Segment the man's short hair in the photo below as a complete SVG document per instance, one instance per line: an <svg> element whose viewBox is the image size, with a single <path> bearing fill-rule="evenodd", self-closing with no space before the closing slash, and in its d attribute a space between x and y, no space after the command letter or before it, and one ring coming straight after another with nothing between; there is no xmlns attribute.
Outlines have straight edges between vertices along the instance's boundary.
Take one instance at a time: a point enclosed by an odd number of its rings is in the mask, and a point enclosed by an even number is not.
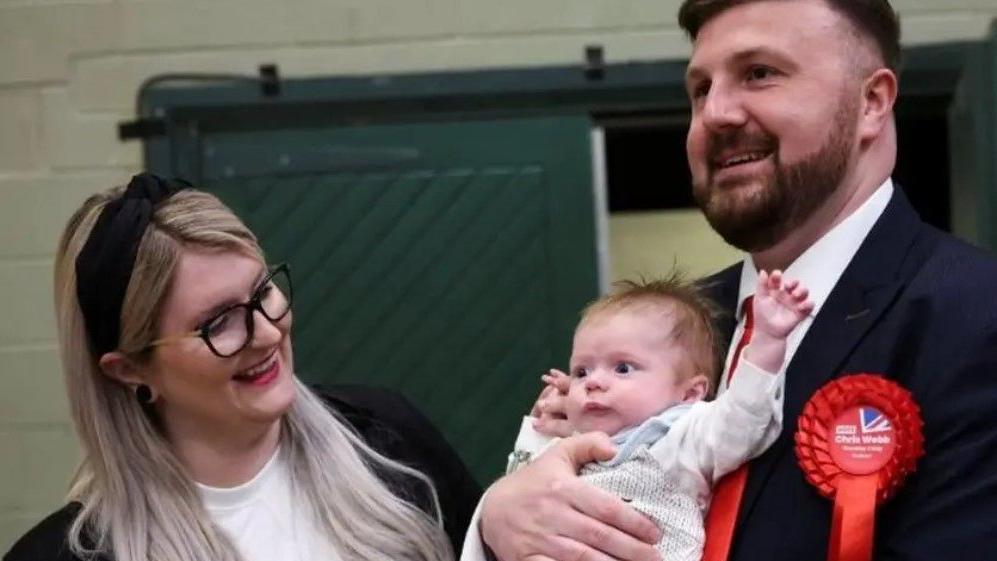
<svg viewBox="0 0 997 561"><path fill-rule="evenodd" d="M846 18L859 33L875 41L884 65L898 74L901 59L900 36L900 27L898 15L891 6L888 0L822 0L832 9ZM714 17L735 6L762 0L684 0L678 12L679 25L695 40L701 28Z"/></svg>
<svg viewBox="0 0 997 561"><path fill-rule="evenodd" d="M583 310L579 327L592 318L603 315L638 309L650 309L671 317L673 329L668 335L670 341L683 347L697 372L708 376L712 391L716 387L723 358L726 352L716 322L723 313L718 305L705 294L704 287L698 283L686 281L681 271L674 271L669 276L655 279L623 280L613 283L614 291L594 301Z"/></svg>

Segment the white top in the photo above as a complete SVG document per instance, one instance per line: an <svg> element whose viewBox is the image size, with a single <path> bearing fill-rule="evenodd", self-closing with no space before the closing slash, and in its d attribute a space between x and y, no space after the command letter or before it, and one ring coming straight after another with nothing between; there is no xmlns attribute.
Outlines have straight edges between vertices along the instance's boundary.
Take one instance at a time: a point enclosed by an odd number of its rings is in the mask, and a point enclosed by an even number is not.
<svg viewBox="0 0 997 561"><path fill-rule="evenodd" d="M336 561L340 558L325 535L319 532L313 523L308 502L295 499L288 466L279 453L274 455L254 478L248 482L232 488L220 488L197 484L201 497L210 516L234 544L245 561Z"/></svg>
<svg viewBox="0 0 997 561"><path fill-rule="evenodd" d="M721 478L766 450L780 433L763 432L768 426L781 426L783 403L783 374L768 373L742 358L727 393L711 401L699 401L672 426L668 433L650 448L650 452L665 472L673 476L680 488L695 496L704 510L708 506L713 485Z"/></svg>

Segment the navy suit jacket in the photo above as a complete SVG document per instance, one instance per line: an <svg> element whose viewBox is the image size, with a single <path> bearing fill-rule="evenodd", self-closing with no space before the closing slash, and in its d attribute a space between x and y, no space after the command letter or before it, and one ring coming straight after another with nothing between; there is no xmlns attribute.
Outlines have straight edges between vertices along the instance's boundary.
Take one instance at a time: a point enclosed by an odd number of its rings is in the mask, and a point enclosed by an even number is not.
<svg viewBox="0 0 997 561"><path fill-rule="evenodd" d="M783 433L768 451L752 462L736 529L731 561L818 561L826 559L832 502L820 496L804 479L795 456L792 441L801 409L816 390L835 377L858 372L882 374L910 390L922 409L926 452L914 473L894 499L880 507L876 522L876 560L997 560L997 259L923 223L899 188L836 285L787 368ZM740 263L711 277L714 295L726 310L735 310L741 267ZM733 313L723 326L728 336L734 332Z"/></svg>

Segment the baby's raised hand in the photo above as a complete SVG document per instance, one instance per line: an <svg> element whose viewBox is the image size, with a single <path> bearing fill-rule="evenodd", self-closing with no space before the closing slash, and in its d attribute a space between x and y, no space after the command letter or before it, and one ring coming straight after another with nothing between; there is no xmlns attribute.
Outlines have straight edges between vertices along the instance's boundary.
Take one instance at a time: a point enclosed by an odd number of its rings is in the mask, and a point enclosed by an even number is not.
<svg viewBox="0 0 997 561"><path fill-rule="evenodd" d="M535 430L544 435L554 437L565 437L573 435L573 430L565 415L565 402L571 379L566 373L556 369L551 369L548 373L542 376L545 385L530 413L535 418L533 425Z"/></svg>
<svg viewBox="0 0 997 561"><path fill-rule="evenodd" d="M814 305L808 298L808 289L795 280L785 280L781 271L775 270L770 274L765 271L760 272L753 302L754 324L758 333L767 335L775 339L785 339L796 326L813 311Z"/></svg>

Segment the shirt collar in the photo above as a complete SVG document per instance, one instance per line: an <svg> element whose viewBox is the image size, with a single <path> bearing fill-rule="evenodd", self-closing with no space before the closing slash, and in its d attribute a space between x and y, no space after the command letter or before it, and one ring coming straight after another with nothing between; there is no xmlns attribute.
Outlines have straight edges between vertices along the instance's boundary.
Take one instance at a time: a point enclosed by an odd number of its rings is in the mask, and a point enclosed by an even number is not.
<svg viewBox="0 0 997 561"><path fill-rule="evenodd" d="M888 179L857 209L813 244L784 271L786 278L800 280L808 289L814 309L811 315L816 316L857 251L888 204L894 190L892 179ZM742 302L755 291L758 272L750 254L745 257L740 279L738 302ZM739 303L738 318L742 311Z"/></svg>

